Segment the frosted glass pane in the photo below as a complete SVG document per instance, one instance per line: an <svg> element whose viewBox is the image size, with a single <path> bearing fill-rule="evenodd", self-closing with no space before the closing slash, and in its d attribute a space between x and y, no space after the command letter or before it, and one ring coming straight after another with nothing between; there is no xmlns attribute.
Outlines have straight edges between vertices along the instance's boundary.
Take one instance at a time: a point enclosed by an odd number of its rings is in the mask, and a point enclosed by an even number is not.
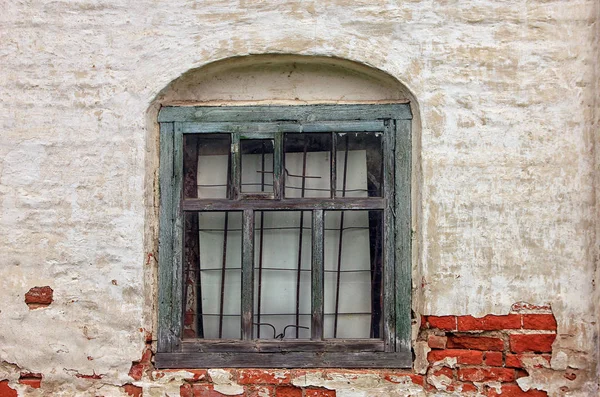
<svg viewBox="0 0 600 397"><path fill-rule="evenodd" d="M311 248L312 232L311 228L312 214L308 211L260 211L255 213L255 260L254 264L255 290L255 323L268 323L260 326L255 324L255 335L262 339L273 339L273 330L271 326L275 327L276 335L281 335L286 327L285 338L310 338L311 281ZM296 325L308 328L300 328L296 331Z"/></svg>
<svg viewBox="0 0 600 397"><path fill-rule="evenodd" d="M325 211L324 278L324 338L381 338L381 324L382 248L382 211Z"/></svg>
<svg viewBox="0 0 600 397"><path fill-rule="evenodd" d="M241 150L241 176L242 180L241 185L241 193L248 193L273 192L273 140L240 140Z"/></svg>
<svg viewBox="0 0 600 397"><path fill-rule="evenodd" d="M198 214L199 222L200 278L201 290L201 296L200 301L203 320L203 330L204 338L210 339L217 338L241 338L241 320L240 316L241 302L241 244L242 212L202 212Z"/></svg>
<svg viewBox="0 0 600 397"><path fill-rule="evenodd" d="M306 134L286 134L285 141L284 155L285 173L285 198L300 198L331 197L331 188L331 134L322 134L308 133Z"/></svg>
<svg viewBox="0 0 600 397"><path fill-rule="evenodd" d="M382 133L338 133L337 137L336 160L336 197L381 197L383 184L383 168Z"/></svg>
<svg viewBox="0 0 600 397"><path fill-rule="evenodd" d="M184 187L184 194L186 198L227 198L229 165L230 139L230 134L194 134L184 136L184 173L183 177Z"/></svg>

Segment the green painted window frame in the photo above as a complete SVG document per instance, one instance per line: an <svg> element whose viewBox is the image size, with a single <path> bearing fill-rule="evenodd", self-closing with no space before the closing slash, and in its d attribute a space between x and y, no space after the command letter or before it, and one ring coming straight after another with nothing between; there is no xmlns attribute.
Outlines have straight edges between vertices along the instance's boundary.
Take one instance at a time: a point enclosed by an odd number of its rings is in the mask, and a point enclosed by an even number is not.
<svg viewBox="0 0 600 397"><path fill-rule="evenodd" d="M160 135L160 153L159 182L160 188L158 278L158 344L155 359L157 368L257 367L274 368L342 367L347 368L408 368L412 366L411 333L411 114L409 103L390 104L201 107L197 106L164 107L159 111ZM323 211L330 209L351 209L353 204L352 199L311 199L309 207L300 199L286 199L275 193L275 200L247 200L234 189L232 200L182 199L183 147L183 134L232 133L232 172L235 180L237 163L236 144L241 137L259 138L272 137L275 141L275 162L285 132L354 132L376 131L383 133L384 198L371 200L384 211L383 342L323 339L319 318L322 314L323 263ZM243 211L244 240L251 239L253 224L253 210L266 209L303 209L313 211L313 250L312 299L313 328L311 342L252 340L252 323L253 255L251 248L242 249L242 339L205 343L201 340L182 341L183 319L183 211L222 210L234 209ZM253 243L249 240L243 245L250 248Z"/></svg>

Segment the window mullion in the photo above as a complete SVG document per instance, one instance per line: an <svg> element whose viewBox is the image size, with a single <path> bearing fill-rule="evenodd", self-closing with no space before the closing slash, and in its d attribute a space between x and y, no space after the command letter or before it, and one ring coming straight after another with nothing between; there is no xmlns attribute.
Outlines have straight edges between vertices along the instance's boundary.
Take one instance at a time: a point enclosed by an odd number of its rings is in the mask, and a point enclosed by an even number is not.
<svg viewBox="0 0 600 397"><path fill-rule="evenodd" d="M337 165L337 133L333 132L332 135L331 156L330 154L331 159L330 164L331 179L330 183L331 187L331 198L336 198L337 180L337 171L336 173Z"/></svg>
<svg viewBox="0 0 600 397"><path fill-rule="evenodd" d="M246 208L243 212L243 223L242 230L243 234L242 241L242 253L241 306L241 314L242 340L251 340L253 336L252 334L253 322L253 294L254 282L253 278L254 244L254 211Z"/></svg>
<svg viewBox="0 0 600 397"><path fill-rule="evenodd" d="M240 133L232 133L231 136L231 149L230 156L231 172L229 176L229 198L235 200L239 198L240 189L241 185L241 161L240 138Z"/></svg>
<svg viewBox="0 0 600 397"><path fill-rule="evenodd" d="M319 341L323 339L324 303L324 210L314 210L312 214L312 237L311 290L311 311L312 315L311 326L311 340L315 341Z"/></svg>
<svg viewBox="0 0 600 397"><path fill-rule="evenodd" d="M280 131L275 133L274 140L274 155L273 172L274 196L276 200L279 200L284 196L282 195L283 183L282 184L284 172L283 171L283 141L284 133Z"/></svg>

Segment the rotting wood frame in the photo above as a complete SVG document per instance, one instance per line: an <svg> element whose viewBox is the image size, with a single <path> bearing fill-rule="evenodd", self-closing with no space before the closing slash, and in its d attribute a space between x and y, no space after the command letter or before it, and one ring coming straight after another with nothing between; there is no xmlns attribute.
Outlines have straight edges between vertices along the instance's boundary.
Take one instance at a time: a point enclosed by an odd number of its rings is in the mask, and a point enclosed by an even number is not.
<svg viewBox="0 0 600 397"><path fill-rule="evenodd" d="M412 364L410 336L411 332L411 113L409 104L370 104L366 105L305 105L297 106L163 107L159 113L160 133L160 193L158 349L155 359L157 368L255 367L284 368L343 367L348 368L409 368ZM383 339L323 339L323 288L324 210L379 209L384 213L383 286ZM222 211L243 210L243 227L241 290L241 340L183 340L183 211ZM253 339L253 244L254 210L312 210L311 340L267 340ZM343 133L348 132L379 132L383 134L383 198L354 198L329 198L284 198L282 192L282 143L284 134L291 132ZM204 133L230 133L232 146L231 166L232 184L229 199L183 199L183 135ZM264 200L240 194L240 167L239 142L241 137L274 139L274 196Z"/></svg>

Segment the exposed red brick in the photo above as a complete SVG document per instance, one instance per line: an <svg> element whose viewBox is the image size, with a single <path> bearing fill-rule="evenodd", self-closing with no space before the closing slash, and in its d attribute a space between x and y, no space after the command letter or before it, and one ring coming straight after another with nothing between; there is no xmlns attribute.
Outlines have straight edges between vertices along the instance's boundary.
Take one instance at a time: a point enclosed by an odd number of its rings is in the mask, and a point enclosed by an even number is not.
<svg viewBox="0 0 600 397"><path fill-rule="evenodd" d="M238 384L266 384L277 385L290 384L291 380L290 371L282 370L272 370L250 369L243 369L238 371Z"/></svg>
<svg viewBox="0 0 600 397"><path fill-rule="evenodd" d="M484 363L489 366L502 366L503 364L503 356L502 352L496 351L489 351L484 353Z"/></svg>
<svg viewBox="0 0 600 397"><path fill-rule="evenodd" d="M275 396L278 397L302 397L302 389L297 387L291 386L281 386L276 388L275 392Z"/></svg>
<svg viewBox="0 0 600 397"><path fill-rule="evenodd" d="M464 316L458 316L457 321L459 331L477 331L475 330L484 331L498 330L513 329L521 329L521 315L515 314L510 314L506 315L487 315L478 319L470 315Z"/></svg>
<svg viewBox="0 0 600 397"><path fill-rule="evenodd" d="M430 371L431 375L436 377L440 376L444 376L448 378L453 379L454 377L453 371L451 368L447 367L444 367Z"/></svg>
<svg viewBox="0 0 600 397"><path fill-rule="evenodd" d="M483 354L481 351L452 349L445 350L433 350L428 353L428 361L433 363L434 362L440 361L447 357L454 357L457 359L457 363L461 364L476 365L482 364L483 360Z"/></svg>
<svg viewBox="0 0 600 397"><path fill-rule="evenodd" d="M146 364L150 364L153 353L151 349L148 347L146 347L143 352L140 361L140 363Z"/></svg>
<svg viewBox="0 0 600 397"><path fill-rule="evenodd" d="M516 369L515 372L515 379L519 379L520 378L529 376L528 372L522 369Z"/></svg>
<svg viewBox="0 0 600 397"><path fill-rule="evenodd" d="M147 367L145 364L138 363L132 365L128 374L130 377L137 381L141 380L142 377Z"/></svg>
<svg viewBox="0 0 600 397"><path fill-rule="evenodd" d="M143 389L140 387L131 384L127 384L123 386L124 390L127 394L128 395L134 397L142 397L143 395Z"/></svg>
<svg viewBox="0 0 600 397"><path fill-rule="evenodd" d="M431 335L429 335L428 340L428 344L430 348L435 349L445 349L446 347L447 337L443 336Z"/></svg>
<svg viewBox="0 0 600 397"><path fill-rule="evenodd" d="M459 380L464 381L478 382L485 381L489 381L510 382L515 380L515 370L506 368L496 367L483 367L481 368L459 368L457 374Z"/></svg>
<svg viewBox="0 0 600 397"><path fill-rule="evenodd" d="M486 337L472 336L452 336L448 338L447 347L451 349L469 349L487 351L485 350L496 351L500 351L504 350L504 341L499 338Z"/></svg>
<svg viewBox="0 0 600 397"><path fill-rule="evenodd" d="M461 384L460 384L462 393L463 392L477 392L478 390L478 389L474 384L470 383L463 383Z"/></svg>
<svg viewBox="0 0 600 397"><path fill-rule="evenodd" d="M3 380L1 381L0 382L0 397L16 397L18 396L17 391L11 388L8 383L8 380Z"/></svg>
<svg viewBox="0 0 600 397"><path fill-rule="evenodd" d="M27 385L33 388L41 388L42 374L38 373L28 373L22 372L20 375L19 381L17 381L21 384Z"/></svg>
<svg viewBox="0 0 600 397"><path fill-rule="evenodd" d="M420 316L421 318L421 329L425 329L428 328L427 321L427 320L426 316L422 315Z"/></svg>
<svg viewBox="0 0 600 397"><path fill-rule="evenodd" d="M424 376L412 373L406 372L395 371L391 372L385 372L381 374L384 379L389 382L394 383L403 383L402 378L407 377L411 379L412 383L423 386L424 384Z"/></svg>
<svg viewBox="0 0 600 397"><path fill-rule="evenodd" d="M505 362L505 366L507 367L518 368L522 368L523 365L519 355L509 353L509 354L506 355Z"/></svg>
<svg viewBox="0 0 600 397"><path fill-rule="evenodd" d="M526 392L522 390L518 385L514 384L505 384L501 386L501 392L498 394L494 388L490 388L488 392L488 397L547 397L547 392L543 391L532 389Z"/></svg>
<svg viewBox="0 0 600 397"><path fill-rule="evenodd" d="M180 396L183 397L193 397L193 393L192 386L189 384L183 384L180 388Z"/></svg>
<svg viewBox="0 0 600 397"><path fill-rule="evenodd" d="M552 314L523 314L523 329L542 330L551 330L556 331L557 325L555 318Z"/></svg>
<svg viewBox="0 0 600 397"><path fill-rule="evenodd" d="M31 310L39 308L46 307L52 303L53 299L53 289L47 285L42 287L34 287L29 290L25 295L25 302Z"/></svg>
<svg viewBox="0 0 600 397"><path fill-rule="evenodd" d="M510 350L515 353L520 353L529 351L532 352L552 352L552 344L556 338L556 334L509 334Z"/></svg>
<svg viewBox="0 0 600 397"><path fill-rule="evenodd" d="M335 390L321 389L311 388L309 388L304 390L304 396L307 397L336 397L336 393Z"/></svg>
<svg viewBox="0 0 600 397"><path fill-rule="evenodd" d="M427 316L427 321L431 328L437 328L443 330L452 331L456 330L456 316Z"/></svg>

